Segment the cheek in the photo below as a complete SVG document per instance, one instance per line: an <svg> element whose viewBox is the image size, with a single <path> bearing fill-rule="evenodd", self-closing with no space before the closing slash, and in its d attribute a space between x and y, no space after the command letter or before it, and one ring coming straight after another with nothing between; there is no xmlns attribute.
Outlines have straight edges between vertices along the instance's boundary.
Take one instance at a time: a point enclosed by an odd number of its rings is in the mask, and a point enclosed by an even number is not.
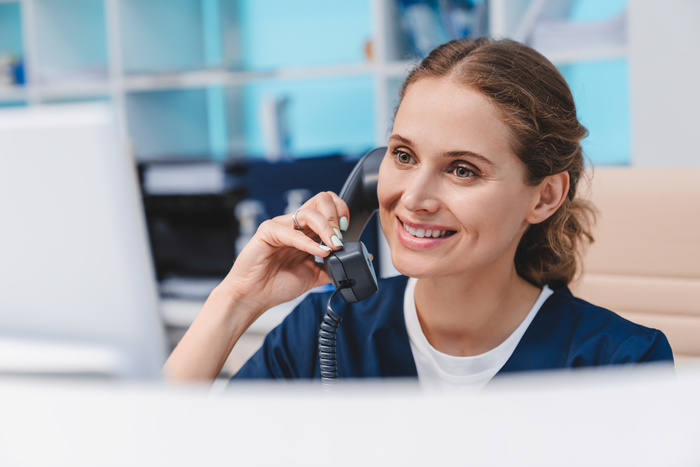
<svg viewBox="0 0 700 467"><path fill-rule="evenodd" d="M525 222L530 201L529 194L521 190L504 191L499 189L489 193L483 192L479 196L473 197L467 202L462 203L459 216L463 224L469 229L480 231L481 235L489 233L494 239L503 236L509 237L521 229Z"/></svg>
<svg viewBox="0 0 700 467"><path fill-rule="evenodd" d="M381 227L385 232L393 227L391 211L396 205L401 196L400 181L396 176L396 170L389 166L394 163L385 159L381 164L378 176L377 192L379 207L378 217Z"/></svg>
<svg viewBox="0 0 700 467"><path fill-rule="evenodd" d="M385 208L392 202L392 199L396 197L397 187L398 185L393 172L388 165L389 161L385 158L380 166L378 177L377 193L380 209Z"/></svg>

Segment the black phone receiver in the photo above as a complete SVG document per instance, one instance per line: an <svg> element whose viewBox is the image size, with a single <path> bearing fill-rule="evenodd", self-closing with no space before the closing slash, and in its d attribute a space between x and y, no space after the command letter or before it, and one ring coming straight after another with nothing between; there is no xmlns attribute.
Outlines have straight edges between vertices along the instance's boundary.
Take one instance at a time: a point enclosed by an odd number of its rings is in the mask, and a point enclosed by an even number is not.
<svg viewBox="0 0 700 467"><path fill-rule="evenodd" d="M340 295L348 303L358 302L376 293L378 289L377 280L371 260L366 248L359 239L368 221L378 208L377 187L379 167L387 151L386 146L372 150L361 158L352 171L345 183L339 195L348 205L350 216L350 223L347 231L343 233L343 249L333 252L324 259L326 269L336 289L340 289Z"/></svg>

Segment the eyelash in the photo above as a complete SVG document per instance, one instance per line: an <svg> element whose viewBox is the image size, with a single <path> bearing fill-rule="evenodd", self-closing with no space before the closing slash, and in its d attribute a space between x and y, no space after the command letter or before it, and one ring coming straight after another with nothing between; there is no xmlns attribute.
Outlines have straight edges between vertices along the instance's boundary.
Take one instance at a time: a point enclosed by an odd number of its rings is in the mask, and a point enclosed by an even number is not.
<svg viewBox="0 0 700 467"><path fill-rule="evenodd" d="M455 161L450 167L449 172L454 174L457 178L462 179L466 179L474 177L479 176L479 172L475 169L469 166L465 165L460 165L461 161ZM401 149L397 149L393 151L396 164L403 165L411 163L414 159L408 152ZM461 176L457 175L456 170L463 169L467 171L470 175L465 176ZM405 155L409 157L410 161L402 162L400 159L401 155Z"/></svg>

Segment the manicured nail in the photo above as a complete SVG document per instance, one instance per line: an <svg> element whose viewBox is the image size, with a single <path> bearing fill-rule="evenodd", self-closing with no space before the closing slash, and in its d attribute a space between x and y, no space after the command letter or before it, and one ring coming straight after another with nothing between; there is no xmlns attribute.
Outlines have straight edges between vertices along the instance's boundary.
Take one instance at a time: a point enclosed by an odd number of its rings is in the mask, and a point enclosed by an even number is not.
<svg viewBox="0 0 700 467"><path fill-rule="evenodd" d="M341 233L337 228L333 228L334 232L335 232L337 237L341 240L343 239L343 237Z"/></svg>
<svg viewBox="0 0 700 467"><path fill-rule="evenodd" d="M322 250L327 251L332 251L332 249L326 245L320 244L319 246Z"/></svg>
<svg viewBox="0 0 700 467"><path fill-rule="evenodd" d="M344 216L340 218L339 223L340 230L345 231L347 230L349 225L347 217Z"/></svg>
<svg viewBox="0 0 700 467"><path fill-rule="evenodd" d="M331 237L331 240L334 246L338 247L342 247L343 245L342 241L336 236L335 235Z"/></svg>

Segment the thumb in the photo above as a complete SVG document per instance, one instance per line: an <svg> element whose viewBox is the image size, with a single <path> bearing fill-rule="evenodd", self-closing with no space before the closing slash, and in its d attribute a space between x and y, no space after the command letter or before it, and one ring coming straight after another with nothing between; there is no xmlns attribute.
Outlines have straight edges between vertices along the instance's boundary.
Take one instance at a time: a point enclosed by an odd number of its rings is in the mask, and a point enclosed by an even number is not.
<svg viewBox="0 0 700 467"><path fill-rule="evenodd" d="M324 263L316 263L316 267L318 268L318 272L316 280L313 287L318 287L332 282L331 278L326 271Z"/></svg>

